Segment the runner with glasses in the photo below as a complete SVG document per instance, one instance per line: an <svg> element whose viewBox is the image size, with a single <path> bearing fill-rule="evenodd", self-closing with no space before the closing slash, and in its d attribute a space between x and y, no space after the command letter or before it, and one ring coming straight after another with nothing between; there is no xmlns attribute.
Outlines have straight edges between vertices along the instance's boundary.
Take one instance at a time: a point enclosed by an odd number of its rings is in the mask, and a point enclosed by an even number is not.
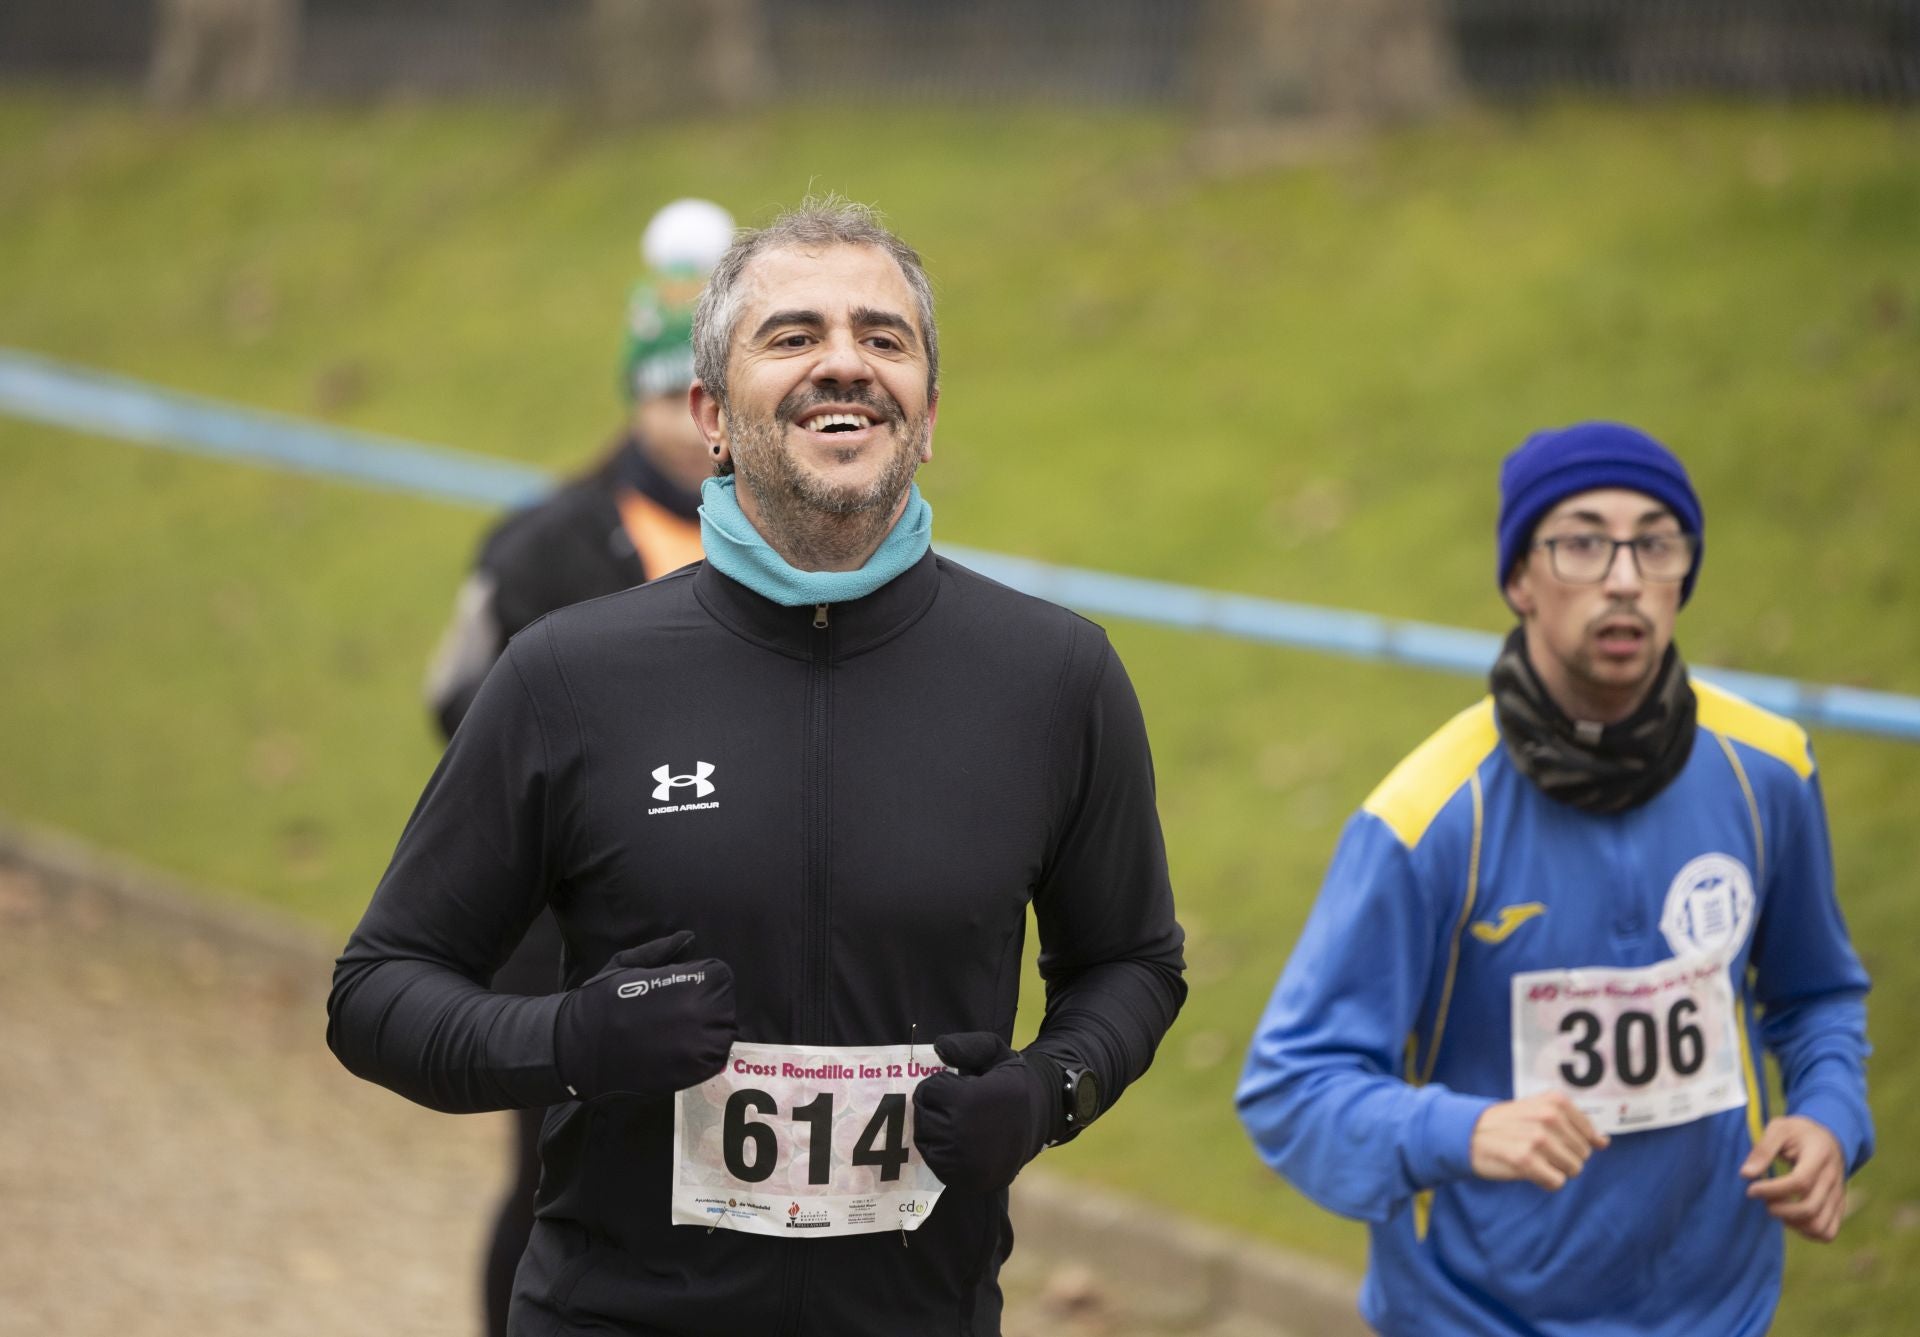
<svg viewBox="0 0 1920 1337"><path fill-rule="evenodd" d="M1815 1241L1833 1240L1845 1209L1845 1181L1874 1148L1864 1080L1866 979L1834 896L1821 787L1805 732L1688 674L1672 636L1704 557L1704 511L1681 462L1647 434L1597 421L1532 436L1504 462L1498 530L1498 584L1519 622L1491 671L1491 695L1459 715L1393 769L1346 827L1312 916L1256 1033L1238 1094L1239 1111L1263 1158L1322 1206L1369 1222L1372 1247L1361 1312L1382 1333L1759 1335L1769 1326L1782 1283L1783 1223ZM1761 1075L1768 1052L1780 1065L1786 1110L1774 1111Z"/></svg>

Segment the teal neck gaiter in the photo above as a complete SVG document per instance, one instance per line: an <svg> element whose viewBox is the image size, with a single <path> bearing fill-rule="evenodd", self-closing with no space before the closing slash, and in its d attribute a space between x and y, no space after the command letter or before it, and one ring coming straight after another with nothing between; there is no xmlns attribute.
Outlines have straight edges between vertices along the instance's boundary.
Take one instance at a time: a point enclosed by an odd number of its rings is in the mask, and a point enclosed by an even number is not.
<svg viewBox="0 0 1920 1337"><path fill-rule="evenodd" d="M855 571L802 571L790 565L760 535L739 506L734 476L705 479L699 513L705 560L722 573L780 605L792 607L843 602L869 595L918 562L930 546L932 509L913 484L903 514L864 565Z"/></svg>

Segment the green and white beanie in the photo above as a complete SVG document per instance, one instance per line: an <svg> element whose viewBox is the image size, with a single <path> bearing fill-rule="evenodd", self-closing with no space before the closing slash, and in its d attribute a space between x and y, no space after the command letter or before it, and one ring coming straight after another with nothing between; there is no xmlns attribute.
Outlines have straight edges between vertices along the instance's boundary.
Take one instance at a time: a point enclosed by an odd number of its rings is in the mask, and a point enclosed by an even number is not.
<svg viewBox="0 0 1920 1337"><path fill-rule="evenodd" d="M651 274L635 286L629 298L621 385L629 401L684 392L693 380L692 320L695 305L708 274L732 243L735 227L727 211L710 201L689 198L674 201L654 215L643 234L639 248Z"/></svg>

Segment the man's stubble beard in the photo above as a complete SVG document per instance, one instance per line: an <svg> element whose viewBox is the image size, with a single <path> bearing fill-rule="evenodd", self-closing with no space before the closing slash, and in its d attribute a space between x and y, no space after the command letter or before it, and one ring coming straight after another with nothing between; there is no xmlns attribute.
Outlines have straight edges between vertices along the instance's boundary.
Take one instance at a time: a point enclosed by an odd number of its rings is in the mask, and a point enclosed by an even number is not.
<svg viewBox="0 0 1920 1337"><path fill-rule="evenodd" d="M1587 696L1591 704L1598 705L1619 698L1630 699L1635 709L1642 703L1658 678L1666 650L1653 654L1654 631L1651 619L1634 604L1624 602L1606 608L1583 625L1580 641L1564 656L1547 644L1545 652L1553 657L1568 682ZM1648 654L1634 678L1626 679L1609 676L1594 642L1593 629L1607 619L1623 615L1631 617L1644 626Z"/></svg>
<svg viewBox="0 0 1920 1337"><path fill-rule="evenodd" d="M778 412L770 418L734 419L730 452L735 474L756 501L765 540L792 565L803 570L833 569L871 553L892 526L900 501L913 481L931 428L924 414L907 420L895 415L888 420L896 441L882 471L866 486L833 484L803 468L784 442L791 415Z"/></svg>

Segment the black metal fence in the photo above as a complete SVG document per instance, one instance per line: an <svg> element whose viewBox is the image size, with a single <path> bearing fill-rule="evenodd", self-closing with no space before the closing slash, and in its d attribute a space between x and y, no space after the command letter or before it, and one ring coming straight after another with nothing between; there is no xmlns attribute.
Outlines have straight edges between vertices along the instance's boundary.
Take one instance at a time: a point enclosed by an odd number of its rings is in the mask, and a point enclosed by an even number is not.
<svg viewBox="0 0 1920 1337"><path fill-rule="evenodd" d="M1187 5L1166 0L0 0L0 80L77 81L144 86L161 98L233 100L468 94L592 99L610 108L661 108L875 95L946 101L1032 101L1194 105L1267 115L1340 108L1342 90L1369 84L1357 107L1394 103L1394 90L1419 81L1414 107L1463 92L1510 99L1569 89L1623 96L1694 93L1912 101L1920 98L1920 0L1198 0Z"/></svg>
<svg viewBox="0 0 1920 1337"><path fill-rule="evenodd" d="M1920 5L1911 0L1448 0L1449 24L1461 75L1467 85L1490 95L1523 95L1561 88L1656 94L1704 91L1769 96L1899 100L1920 98Z"/></svg>

